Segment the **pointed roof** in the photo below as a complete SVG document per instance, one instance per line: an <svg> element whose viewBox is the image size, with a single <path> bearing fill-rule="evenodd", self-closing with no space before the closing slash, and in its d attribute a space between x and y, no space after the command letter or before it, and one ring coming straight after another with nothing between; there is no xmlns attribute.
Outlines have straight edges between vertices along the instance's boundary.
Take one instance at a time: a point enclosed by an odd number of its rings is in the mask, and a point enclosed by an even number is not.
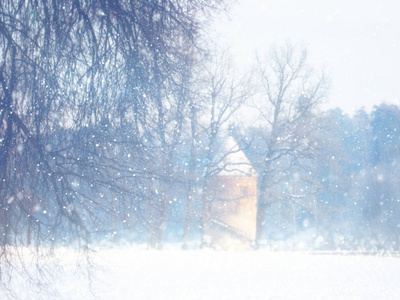
<svg viewBox="0 0 400 300"><path fill-rule="evenodd" d="M222 146L220 152L220 160L217 165L217 168L221 170L217 174L217 176L223 176L246 177L253 177L257 176L256 172L252 166L251 163L232 136L229 136L225 142Z"/></svg>

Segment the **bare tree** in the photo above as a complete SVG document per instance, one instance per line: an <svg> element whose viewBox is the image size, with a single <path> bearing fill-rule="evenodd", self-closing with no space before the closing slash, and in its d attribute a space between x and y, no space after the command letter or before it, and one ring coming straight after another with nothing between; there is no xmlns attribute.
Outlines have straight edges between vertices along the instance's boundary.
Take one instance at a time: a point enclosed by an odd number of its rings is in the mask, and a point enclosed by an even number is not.
<svg viewBox="0 0 400 300"><path fill-rule="evenodd" d="M284 47L272 49L265 61L258 58L257 63L257 70L260 86L260 94L253 106L258 110L261 122L266 128L262 134L265 146L260 156L262 160L259 164L260 175L259 173L257 228L256 245L258 245L263 236L264 224L268 207L275 203L283 201L290 201L294 203L301 203L297 200L304 198L304 192L297 194L293 189L297 180L295 168L302 168L302 159L311 158L315 155L315 146L310 141L311 134L316 128L312 121L312 113L319 103L325 98L327 91L327 81L324 75L317 75L307 66L307 50L297 48L289 44ZM283 191L281 186L283 182L291 186L292 192Z"/></svg>
<svg viewBox="0 0 400 300"><path fill-rule="evenodd" d="M199 78L193 83L192 94L195 99L190 102L191 118L191 146L189 163L190 173L188 176L189 193L187 202L184 233L184 243L183 248L187 248L187 245L193 220L193 216L196 215L193 210L195 198L199 199L202 207L201 211L197 211L197 216L200 216L200 223L202 234L202 245L207 244L204 235L208 222L207 207L210 201L207 197L207 190L210 178L219 171L217 166L219 163L217 156L219 143L219 139L223 133L228 131L228 122L232 122L232 118L250 97L251 93L250 77L249 74L238 76L235 75L228 52L224 51L218 53L214 53L206 55L205 59L198 67L197 73L201 74ZM202 192L196 194L196 190Z"/></svg>
<svg viewBox="0 0 400 300"><path fill-rule="evenodd" d="M7 264L8 247L33 244L38 250L42 244L75 243L87 248L91 231L97 231L112 214L113 222L127 209L132 209L143 224L149 224L147 212L136 212L144 205L139 201L151 199L155 195L154 179L168 178L170 174L157 172L157 158L161 156L166 171L173 159L170 154L180 136L167 137L167 133L182 127L183 97L174 97L180 83L178 79L184 64L192 55L185 49L197 49L196 40L203 26L200 15L220 6L224 1L188 1L106 0L44 1L6 0L0 3L0 224L1 245L0 262Z"/></svg>

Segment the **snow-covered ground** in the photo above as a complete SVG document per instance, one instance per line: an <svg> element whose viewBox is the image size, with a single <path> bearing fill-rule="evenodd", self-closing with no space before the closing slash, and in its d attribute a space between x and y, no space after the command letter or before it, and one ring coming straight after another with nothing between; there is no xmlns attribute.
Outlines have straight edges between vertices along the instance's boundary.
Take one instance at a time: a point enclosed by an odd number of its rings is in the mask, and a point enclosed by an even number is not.
<svg viewBox="0 0 400 300"><path fill-rule="evenodd" d="M114 300L125 299L334 299L400 299L400 258L388 257L317 254L257 251L230 252L203 250L181 251L177 250L151 251L131 247L99 250L93 257L93 266L90 278L83 273L76 272L76 259L70 250L63 250L60 256L61 260L53 279L52 286L58 288L58 294L40 292L27 288L28 283L14 278L12 285L15 292L12 299L110 299ZM79 269L85 270L86 261L81 259ZM5 290L0 290L0 299L7 299Z"/></svg>

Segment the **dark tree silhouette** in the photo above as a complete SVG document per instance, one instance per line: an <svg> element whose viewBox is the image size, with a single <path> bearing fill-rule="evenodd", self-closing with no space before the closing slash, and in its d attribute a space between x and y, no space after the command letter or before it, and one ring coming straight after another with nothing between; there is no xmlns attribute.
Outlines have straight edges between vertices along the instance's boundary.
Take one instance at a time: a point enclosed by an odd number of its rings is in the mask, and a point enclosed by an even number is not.
<svg viewBox="0 0 400 300"><path fill-rule="evenodd" d="M168 167L173 159L171 155L179 135L169 136L170 130L179 130L186 100L180 90L185 66L199 48L196 42L209 13L222 7L223 1L125 0L24 1L6 0L0 2L0 257L2 265L8 263L7 255L12 247L31 245L35 246L78 243L82 247L87 247L91 232L105 226L120 217L126 220L130 210L135 211L135 220L154 230L147 213L142 211L143 202L154 198L156 186L153 181L164 182L170 175ZM159 170L160 162L165 166ZM162 207L161 215L166 213Z"/></svg>

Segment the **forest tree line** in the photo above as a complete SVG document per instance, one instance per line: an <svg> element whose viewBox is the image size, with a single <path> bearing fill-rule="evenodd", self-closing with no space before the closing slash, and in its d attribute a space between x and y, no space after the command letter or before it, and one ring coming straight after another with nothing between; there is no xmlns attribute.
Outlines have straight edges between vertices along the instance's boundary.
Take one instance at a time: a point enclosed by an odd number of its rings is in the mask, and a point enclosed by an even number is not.
<svg viewBox="0 0 400 300"><path fill-rule="evenodd" d="M193 240L203 245L202 229L204 221L202 209L208 184L219 168L216 159L220 143L231 133L246 153L259 175L256 248L265 244L276 230L290 235L306 226L318 228L318 237L324 237L323 247L371 247L399 249L399 192L396 185L399 111L397 106L378 105L371 114L361 111L351 118L336 110L321 112L318 105L326 99L329 89L325 74L312 69L307 63L307 51L289 44L266 51L266 56L257 57L251 72L242 75L234 70L228 53L209 49L210 42L204 33L207 19L216 12L225 10L225 1L130 1L126 0L72 1L9 1L0 3L0 231L1 257L6 257L11 247L61 245L78 245L82 247L103 240L114 242L126 238L134 242L145 238L150 248L162 248L164 240L178 239L186 249ZM249 107L256 112L252 126L239 122ZM271 221L271 216L279 216L281 221ZM281 229L284 220L291 224Z"/></svg>

